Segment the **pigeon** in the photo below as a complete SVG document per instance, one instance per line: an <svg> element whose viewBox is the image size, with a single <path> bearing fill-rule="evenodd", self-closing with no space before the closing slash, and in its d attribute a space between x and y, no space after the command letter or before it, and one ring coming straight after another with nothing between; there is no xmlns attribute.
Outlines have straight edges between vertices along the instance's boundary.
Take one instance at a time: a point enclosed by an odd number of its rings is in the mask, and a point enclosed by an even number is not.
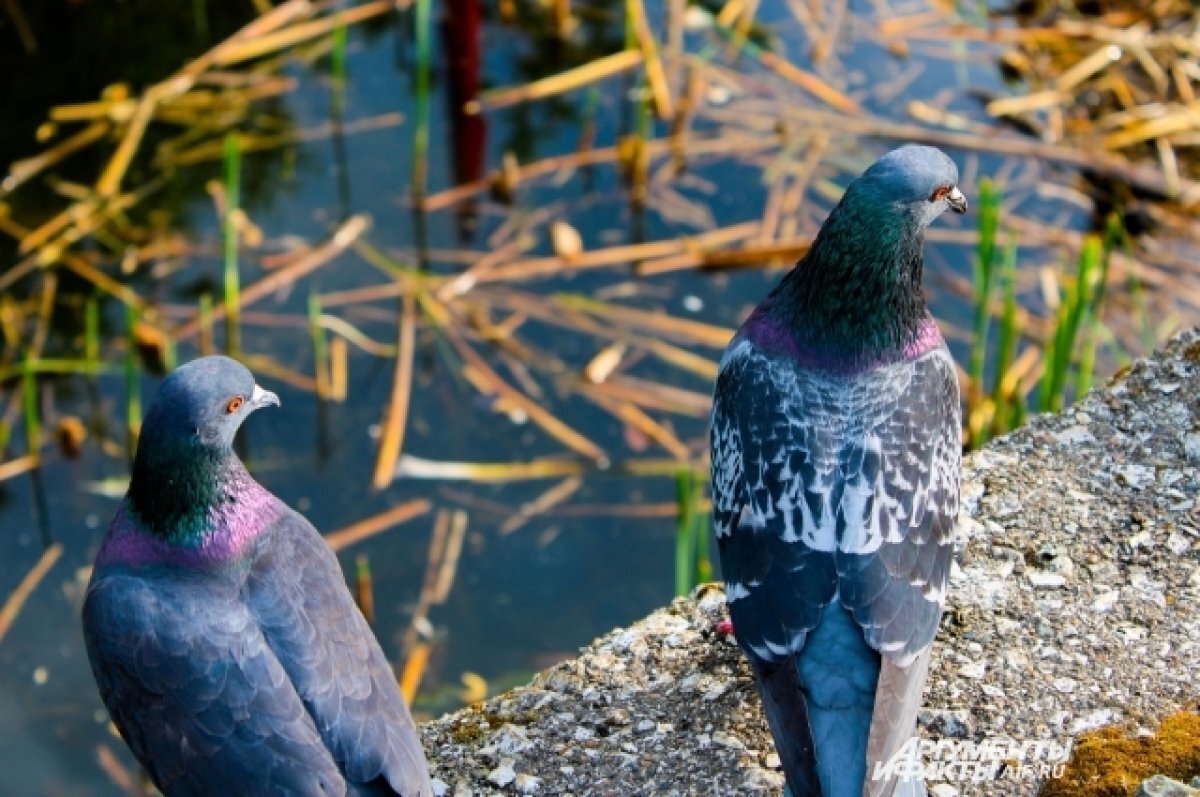
<svg viewBox="0 0 1200 797"><path fill-rule="evenodd" d="M259 387L246 367L227 357L202 357L178 368L163 381L144 421L126 495L108 529L95 561L82 612L85 644L99 692L120 734L164 795L391 795L432 797L433 789L417 730L378 642L352 599L335 555L311 523L254 481L231 447L240 424L257 408L280 405L276 395Z"/></svg>
<svg viewBox="0 0 1200 797"><path fill-rule="evenodd" d="M753 671L792 797L888 797L926 794L910 751L932 643L943 608L958 509L961 456L960 400L955 365L921 294L923 231L946 209L965 214L967 206L953 161L937 148L909 144L886 154L853 181L818 233L809 251L753 311L724 351L715 388L710 444L714 527L734 633Z"/></svg>

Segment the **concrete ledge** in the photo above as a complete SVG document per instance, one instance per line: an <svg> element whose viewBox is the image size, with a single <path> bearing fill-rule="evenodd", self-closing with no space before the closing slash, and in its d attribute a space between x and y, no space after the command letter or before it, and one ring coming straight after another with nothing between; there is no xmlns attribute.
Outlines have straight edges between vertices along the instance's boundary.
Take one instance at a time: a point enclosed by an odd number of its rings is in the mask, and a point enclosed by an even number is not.
<svg viewBox="0 0 1200 797"><path fill-rule="evenodd" d="M1043 417L967 459L964 487L966 518L946 616L935 648L921 732L925 738L1057 740L1112 722L1151 728L1164 714L1197 706L1200 646L1200 333L1192 330L1062 415ZM531 684L428 724L422 729L435 773L451 795L776 795L783 782L748 670L733 641L715 634L716 623L726 616L722 592L710 586L592 644L580 657L539 674ZM1037 777L980 783L954 782L942 795L1035 795Z"/></svg>

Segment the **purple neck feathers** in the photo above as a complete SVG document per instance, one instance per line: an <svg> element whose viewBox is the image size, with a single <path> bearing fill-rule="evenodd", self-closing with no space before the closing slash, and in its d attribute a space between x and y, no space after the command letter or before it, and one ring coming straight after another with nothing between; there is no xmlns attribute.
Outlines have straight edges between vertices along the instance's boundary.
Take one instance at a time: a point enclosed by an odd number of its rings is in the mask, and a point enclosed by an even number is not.
<svg viewBox="0 0 1200 797"><path fill-rule="evenodd" d="M928 315L922 320L913 338L901 348L860 357L855 357L804 346L790 327L764 305L759 305L738 331L737 337L747 340L764 352L775 356L788 357L803 367L847 375L871 370L888 364L915 359L945 344L935 320Z"/></svg>
<svg viewBox="0 0 1200 797"><path fill-rule="evenodd" d="M243 556L252 542L282 514L284 506L276 497L243 472L230 493L230 500L208 507L206 528L193 546L173 543L142 529L131 514L128 499L123 501L109 528L96 561L96 567L113 564L133 567L158 564L171 564L197 568L205 568L232 563Z"/></svg>

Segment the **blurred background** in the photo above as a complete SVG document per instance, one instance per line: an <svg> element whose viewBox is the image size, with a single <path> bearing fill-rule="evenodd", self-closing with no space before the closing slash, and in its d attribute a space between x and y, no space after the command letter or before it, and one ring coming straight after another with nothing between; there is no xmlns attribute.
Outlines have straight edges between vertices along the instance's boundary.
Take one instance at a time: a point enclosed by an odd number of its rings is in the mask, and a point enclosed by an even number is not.
<svg viewBox="0 0 1200 797"><path fill-rule="evenodd" d="M614 626L628 623L713 575L708 556L707 411L717 360L732 331L801 254L848 182L885 150L911 140L942 146L959 165L971 213L939 220L929 234L924 285L960 367L968 411L963 445L974 448L1038 411L1059 408L1198 316L1196 257L1197 40L1191 3L781 0L454 0L398 2L4 0L0 15L0 559L0 795L111 795L139 793L137 768L110 726L88 670L77 617L90 562L123 493L142 412L166 369L206 352L239 356L283 403L243 428L239 451L259 480L328 535L419 716L432 717L517 684Z"/></svg>

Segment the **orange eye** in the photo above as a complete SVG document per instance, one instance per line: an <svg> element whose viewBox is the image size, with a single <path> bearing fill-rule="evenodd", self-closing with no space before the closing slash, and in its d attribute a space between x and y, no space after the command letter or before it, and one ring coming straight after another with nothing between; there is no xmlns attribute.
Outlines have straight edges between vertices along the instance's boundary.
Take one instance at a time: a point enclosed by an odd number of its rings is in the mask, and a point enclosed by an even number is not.
<svg viewBox="0 0 1200 797"><path fill-rule="evenodd" d="M241 396L233 396L228 402L226 406L226 413L231 414L237 412L244 403L244 398Z"/></svg>
<svg viewBox="0 0 1200 797"><path fill-rule="evenodd" d="M930 202L936 202L942 200L951 192L951 186L941 186L934 191L930 198Z"/></svg>

